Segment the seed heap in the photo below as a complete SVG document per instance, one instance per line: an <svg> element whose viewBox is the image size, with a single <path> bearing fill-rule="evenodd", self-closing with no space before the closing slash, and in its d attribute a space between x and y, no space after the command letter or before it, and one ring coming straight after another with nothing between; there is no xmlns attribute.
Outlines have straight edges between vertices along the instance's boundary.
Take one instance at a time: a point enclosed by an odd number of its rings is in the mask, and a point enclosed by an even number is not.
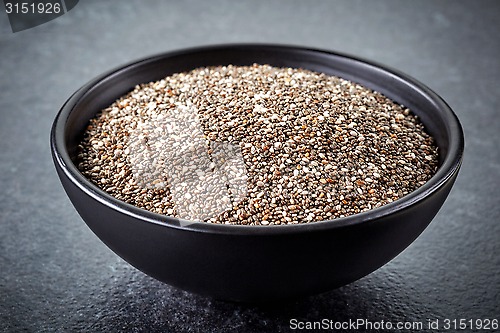
<svg viewBox="0 0 500 333"><path fill-rule="evenodd" d="M375 92L355 83L336 77L301 69L282 68L256 64L252 66L226 66L199 68L186 73L177 73L159 81L140 85L97 115L89 124L79 148L77 163L81 172L98 186L116 198L150 211L182 218L217 223L252 225L275 225L311 222L343 217L376 208L400 198L420 187L436 172L438 161L437 147L415 115L408 109Z"/></svg>

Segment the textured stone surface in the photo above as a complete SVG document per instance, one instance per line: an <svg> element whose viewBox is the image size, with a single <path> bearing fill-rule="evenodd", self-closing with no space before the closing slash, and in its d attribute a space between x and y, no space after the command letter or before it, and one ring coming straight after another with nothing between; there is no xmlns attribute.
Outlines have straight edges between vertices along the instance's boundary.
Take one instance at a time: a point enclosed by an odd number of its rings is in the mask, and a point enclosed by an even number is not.
<svg viewBox="0 0 500 333"><path fill-rule="evenodd" d="M326 318L338 321L361 318L377 321L423 321L448 318L498 318L500 281L500 190L498 186L500 177L500 134L498 85L500 81L499 51L500 5L495 1L483 1L480 6L473 1L408 2L388 1L317 1L313 3L296 1L242 1L128 2L88 0L81 2L67 14L41 26L12 34L5 13L0 13L0 294L0 331L33 331L234 332L289 332L289 319L314 320ZM408 249L384 267L357 282L330 292L285 304L249 305L226 303L186 293L155 281L123 262L95 237L75 212L60 185L51 161L48 141L51 124L58 109L75 90L95 76L113 67L143 56L186 47L227 42L261 42L302 45L346 52L376 61L405 72L430 86L450 104L462 122L466 136L466 149L463 168L447 201L430 226Z"/></svg>

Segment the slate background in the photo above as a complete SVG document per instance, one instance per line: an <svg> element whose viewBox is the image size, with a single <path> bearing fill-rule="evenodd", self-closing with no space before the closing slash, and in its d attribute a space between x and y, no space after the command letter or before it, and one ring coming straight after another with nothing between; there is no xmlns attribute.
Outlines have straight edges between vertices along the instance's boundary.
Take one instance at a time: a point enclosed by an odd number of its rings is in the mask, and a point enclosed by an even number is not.
<svg viewBox="0 0 500 333"><path fill-rule="evenodd" d="M0 15L0 332L59 332L73 331L92 332L288 332L290 319L309 320L333 319L339 321L362 318L374 321L419 321L453 319L500 318L499 304L500 274L500 149L499 96L500 2L496 1L228 1L110 1L84 0L68 13L48 23L22 32L12 33L5 12ZM260 42L301 45L351 53L403 71L431 87L447 101L461 120L466 136L466 152L462 170L448 199L430 226L410 247L387 265L361 280L331 292L285 304L250 305L227 303L187 293L157 282L122 261L99 241L77 215L59 183L50 157L49 134L52 121L61 105L76 89L95 76L116 66L147 55L193 46L232 42Z"/></svg>

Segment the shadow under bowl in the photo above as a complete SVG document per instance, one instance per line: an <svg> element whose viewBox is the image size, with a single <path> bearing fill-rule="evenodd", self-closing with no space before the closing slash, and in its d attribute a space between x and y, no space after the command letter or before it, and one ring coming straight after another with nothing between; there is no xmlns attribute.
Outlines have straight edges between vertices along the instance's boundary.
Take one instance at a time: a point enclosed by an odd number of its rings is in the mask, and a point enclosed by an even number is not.
<svg viewBox="0 0 500 333"><path fill-rule="evenodd" d="M377 64L339 53L297 47L265 45L224 45L190 49L157 55L128 64L97 77L73 94L58 113L51 132L51 150L56 169L66 193L87 225L113 251L138 269L159 280L182 289L224 300L254 302L282 300L319 293L350 283L372 272L386 263L411 244L433 219L448 195L460 168L464 146L463 134L459 121L448 105L426 86L399 72ZM283 226L243 226L210 224L201 222L185 223L181 220L143 210L113 198L84 177L74 164L77 146L89 121L99 111L130 91L136 84L159 80L168 75L204 66L227 65L252 65L253 63L268 64L272 66L302 68L337 76L356 82L376 91L409 108L417 115L435 140L439 149L439 167L436 174L422 187L394 202L373 210L334 220Z"/></svg>

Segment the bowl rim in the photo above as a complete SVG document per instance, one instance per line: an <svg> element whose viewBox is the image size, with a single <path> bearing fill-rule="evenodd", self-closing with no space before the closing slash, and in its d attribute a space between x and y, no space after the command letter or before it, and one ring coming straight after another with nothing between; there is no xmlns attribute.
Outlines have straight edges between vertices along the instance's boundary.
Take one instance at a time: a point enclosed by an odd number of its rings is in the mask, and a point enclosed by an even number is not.
<svg viewBox="0 0 500 333"><path fill-rule="evenodd" d="M166 52L142 58L117 67L102 74L89 81L69 97L57 114L53 123L50 136L50 143L53 160L71 182L88 195L102 204L112 209L147 223L151 223L167 228L171 228L194 232L201 232L221 234L248 235L269 235L314 232L347 227L361 224L374 223L379 219L406 209L421 202L444 186L451 179L455 176L461 166L464 148L464 134L458 118L447 103L438 95L428 87L412 77L397 70L381 64L355 56L340 52L292 45L252 43L238 43L201 46ZM431 100L440 111L440 116L447 126L447 136L449 140L448 151L437 171L425 184L401 198L377 208L345 217L313 222L284 225L241 225L219 224L184 220L148 211L115 198L94 184L80 172L70 157L64 137L67 120L75 107L93 88L101 82L113 76L118 75L131 68L164 58L168 58L187 54L236 48L251 50L262 49L286 51L290 52L294 51L319 53L342 58L363 64L402 80L414 90Z"/></svg>

